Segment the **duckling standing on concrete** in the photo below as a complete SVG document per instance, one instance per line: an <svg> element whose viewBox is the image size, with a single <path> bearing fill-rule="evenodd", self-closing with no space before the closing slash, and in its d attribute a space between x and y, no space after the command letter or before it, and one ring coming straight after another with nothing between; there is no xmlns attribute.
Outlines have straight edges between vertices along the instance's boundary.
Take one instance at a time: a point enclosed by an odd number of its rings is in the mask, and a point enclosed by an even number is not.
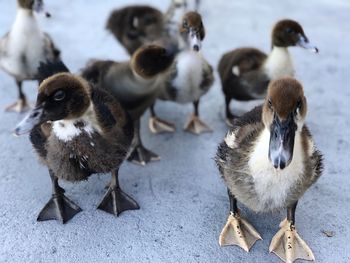
<svg viewBox="0 0 350 263"><path fill-rule="evenodd" d="M39 214L38 221L51 220L58 220L65 223L82 210L72 201L65 196L65 190L57 184L59 179L75 182L85 180L94 173L104 173L111 172L112 180L108 190L98 208L112 214L117 215L126 210L139 209L138 203L120 189L118 178L118 170L128 153L133 137L133 128L132 121L119 102L106 92L98 88L94 88L91 84L81 77L68 73L58 73L44 80L40 85L35 107L25 119L15 128L15 133L19 135L30 131L30 139L41 161L48 167L53 187L52 197Z"/></svg>
<svg viewBox="0 0 350 263"><path fill-rule="evenodd" d="M262 238L250 223L241 217L237 205L237 200L256 212L268 212L287 208L287 219L282 222L279 230L272 240L269 250L288 263L298 259L314 260L314 256L310 248L301 238L297 232L295 222L295 212L298 201L304 193L321 175L323 167L322 155L317 149L312 139L310 131L304 123L307 111L307 103L303 92L303 88L297 80L288 77L270 82L265 103L235 120L233 127L219 147L216 158L216 162L227 187L230 201L230 214L227 222L220 235L219 242L221 246L232 245L237 245L248 251L257 240Z"/></svg>
<svg viewBox="0 0 350 263"><path fill-rule="evenodd" d="M128 112L134 122L134 138L131 155L127 160L143 165L151 161L155 161L161 159L158 155L145 148L142 143L140 135L140 118L149 106L153 104L159 92L159 83L160 79L170 67L174 59L174 51L170 48L165 48L155 45L148 45L140 48L134 53L130 61L120 63L111 61L94 61L88 64L86 68L82 70L82 76L92 82L98 83L98 86L106 90L116 98Z"/></svg>
<svg viewBox="0 0 350 263"><path fill-rule="evenodd" d="M286 76L294 77L294 69L291 57L288 51L288 47L297 46L308 49L316 53L319 52L317 48L310 44L309 40L306 36L303 29L300 24L292 20L280 20L274 27L272 33L272 49L269 55L267 55L261 51L254 48L238 48L223 55L219 63L218 69L225 97L226 109L226 121L228 125L232 125L232 121L235 116L230 112L229 104L232 99L243 101L258 99L263 99L266 95L267 87L270 81Z"/></svg>
<svg viewBox="0 0 350 263"><path fill-rule="evenodd" d="M9 74L15 78L19 93L19 100L6 108L5 110L21 112L27 110L29 107L26 97L22 90L22 82L25 80L35 80L40 61L51 61L59 59L60 52L55 46L50 36L46 33L42 32L32 11L40 12L43 8L43 0L18 0L17 3L18 4L16 18L11 30L0 40L0 67ZM47 12L45 16L49 16Z"/></svg>
<svg viewBox="0 0 350 263"><path fill-rule="evenodd" d="M177 55L170 70L163 75L160 93L158 97L163 100L168 100L183 104L185 103L192 102L194 106L194 111L184 128L187 131L195 134L199 134L203 132L208 132L212 130L199 118L199 105L200 99L209 89L212 85L214 80L212 68L205 59L200 51L202 42L205 36L205 31L201 16L196 12L189 12L184 15L179 30L182 38L184 49L177 53ZM173 132L175 129L172 124L157 117L154 109L154 105L151 106L151 117L149 121L149 128L153 133L168 132Z"/></svg>

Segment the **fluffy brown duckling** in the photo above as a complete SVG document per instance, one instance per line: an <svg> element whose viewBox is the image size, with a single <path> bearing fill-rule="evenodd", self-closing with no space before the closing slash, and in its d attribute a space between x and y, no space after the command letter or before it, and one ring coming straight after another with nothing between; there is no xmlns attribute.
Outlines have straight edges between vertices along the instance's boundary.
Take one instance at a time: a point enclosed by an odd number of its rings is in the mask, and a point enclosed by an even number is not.
<svg viewBox="0 0 350 263"><path fill-rule="evenodd" d="M90 81L97 83L99 87L106 90L116 98L129 113L134 123L134 134L133 149L128 160L143 165L151 161L155 161L161 159L158 155L145 148L142 143L140 135L140 119L143 114L154 102L159 92L159 81L163 74L168 70L174 59L174 51L166 48L155 45L148 45L140 48L134 53L130 61L120 63L111 61L94 61L88 64L86 68L82 70L82 76Z"/></svg>
<svg viewBox="0 0 350 263"><path fill-rule="evenodd" d="M18 101L8 106L5 110L21 112L27 110L29 107L26 97L22 90L22 82L25 80L36 80L37 71L40 61L51 61L59 59L60 52L55 46L49 35L41 30L37 22L33 12L38 12L43 10L43 0L17 0L17 12L15 20L10 31L0 39L0 68L1 68L15 79L19 93L19 97ZM45 14L48 16L49 12Z"/></svg>
<svg viewBox="0 0 350 263"><path fill-rule="evenodd" d="M203 56L201 52L201 44L205 36L205 30L200 13L194 12L187 12L183 17L180 24L179 31L182 38L184 49L178 52L172 65L170 70L163 74L161 84L159 99L171 101L182 104L189 103L193 103L194 107L194 112L189 119L184 128L185 130L194 134L198 134L211 131L210 127L199 118L199 103L202 96L207 93L209 89L212 85L214 80L212 68ZM174 125L158 118L155 112L154 105L151 106L151 117L149 121L149 128L153 133L168 132L173 132L175 129Z"/></svg>
<svg viewBox="0 0 350 263"><path fill-rule="evenodd" d="M132 142L133 134L133 127L131 119L118 101L106 92L93 86L83 78L69 73L58 73L44 80L39 87L37 99L35 107L23 121L16 128L14 132L18 135L30 132L30 140L39 157L40 161L48 167L53 187L52 197L39 214L38 221L51 220L58 220L65 223L81 211L80 207L66 197L64 189L60 187L58 181L62 180L77 182L88 179L92 174L111 172L112 178L109 188L98 208L112 214L117 215L126 210L139 209L138 203L120 189L118 178L118 170L126 157Z"/></svg>
<svg viewBox="0 0 350 263"><path fill-rule="evenodd" d="M131 5L112 11L106 23L106 27L115 37L128 52L131 56L140 46L149 44L160 39L165 39L172 42L177 43L178 39L178 23L187 9L187 1L181 0L171 0L168 10L165 13L151 6L145 5Z"/></svg>
<svg viewBox="0 0 350 263"><path fill-rule="evenodd" d="M319 52L317 48L310 44L309 40L306 36L302 27L298 22L287 19L276 23L272 31L272 50L268 55L258 49L252 48L238 48L223 55L218 65L218 69L223 91L225 96L226 112L226 120L228 125L232 125L232 120L234 117L230 110L229 105L232 99L243 101L258 99L263 99L266 95L267 87L270 81L286 76L294 76L294 69L291 57L288 51L288 47L297 46L308 49L316 53Z"/></svg>
<svg viewBox="0 0 350 263"><path fill-rule="evenodd" d="M237 200L255 212L269 212L281 209L287 209L287 219L282 222L278 232L271 241L270 250L286 262L292 262L297 259L313 260L314 256L311 250L297 233L295 221L295 212L298 201L309 187L321 176L323 165L322 155L317 149L314 143L309 130L304 123L307 111L307 102L303 92L303 87L296 79L286 77L273 81L269 84L267 96L263 105L254 109L234 121L232 130L227 135L224 141L219 146L216 157L216 162L220 173L227 187L230 201L230 212L228 220L221 233L219 240L220 246L237 245L248 251L257 239L261 239L259 234L250 223L240 215L237 205Z"/></svg>

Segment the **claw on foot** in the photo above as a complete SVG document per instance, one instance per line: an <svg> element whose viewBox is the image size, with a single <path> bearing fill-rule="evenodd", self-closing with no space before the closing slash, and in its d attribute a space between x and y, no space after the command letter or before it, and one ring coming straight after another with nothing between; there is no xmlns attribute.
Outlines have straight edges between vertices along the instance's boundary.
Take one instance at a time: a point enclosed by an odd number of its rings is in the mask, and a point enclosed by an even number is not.
<svg viewBox="0 0 350 263"><path fill-rule="evenodd" d="M312 261L316 259L315 258L312 251L303 239L299 235L295 227L289 222L285 218L280 225L280 229L273 238L270 245L269 249L270 253L272 252L278 256L282 260L288 263L292 263L296 260L299 259Z"/></svg>
<svg viewBox="0 0 350 263"><path fill-rule="evenodd" d="M147 149L142 146L137 146L131 153L128 159L128 161L144 166L148 163L152 161L159 161L160 159L160 157L158 155Z"/></svg>
<svg viewBox="0 0 350 263"><path fill-rule="evenodd" d="M212 132L212 129L206 124L197 116L193 114L190 118L186 124L184 128L185 131L198 135L202 133L208 132Z"/></svg>
<svg viewBox="0 0 350 263"><path fill-rule="evenodd" d="M175 128L174 124L171 123L163 120L156 117L150 117L149 122L149 128L151 132L156 134L161 133L167 133L165 132L171 133L175 132Z"/></svg>
<svg viewBox="0 0 350 263"><path fill-rule="evenodd" d="M247 221L242 218L238 215L231 213L228 218L227 222L222 231L219 238L219 242L220 246L236 245L248 252L255 242L262 239L260 235L252 225Z"/></svg>

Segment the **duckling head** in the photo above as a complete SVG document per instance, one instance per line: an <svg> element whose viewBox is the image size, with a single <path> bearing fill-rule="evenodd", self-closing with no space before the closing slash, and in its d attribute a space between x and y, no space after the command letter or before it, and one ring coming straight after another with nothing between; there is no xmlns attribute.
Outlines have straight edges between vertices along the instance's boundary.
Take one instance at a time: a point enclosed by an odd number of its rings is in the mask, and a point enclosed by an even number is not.
<svg viewBox="0 0 350 263"><path fill-rule="evenodd" d="M195 51L199 51L201 48L201 43L203 40L205 36L205 29L203 24L201 15L199 13L195 12L188 12L183 16L182 21L180 25L180 33L182 37L187 44L189 48Z"/></svg>
<svg viewBox="0 0 350 263"><path fill-rule="evenodd" d="M38 13L43 12L44 10L44 4L43 0L18 0L18 4L21 8L37 12ZM51 15L49 12L45 12L46 17L51 17Z"/></svg>
<svg viewBox="0 0 350 263"><path fill-rule="evenodd" d="M318 53L318 48L312 45L309 40L306 36L302 27L299 23L293 20L286 19L278 22L274 27L272 31L272 45L278 47L283 47L298 46L309 50L315 53Z"/></svg>
<svg viewBox="0 0 350 263"><path fill-rule="evenodd" d="M294 144L296 133L301 131L307 112L307 102L303 92L303 87L298 81L289 77L285 77L271 82L268 88L268 94L263 107L263 114L262 118L265 126L270 132L269 150L269 159L276 169L283 169L289 165L293 157Z"/></svg>
<svg viewBox="0 0 350 263"><path fill-rule="evenodd" d="M66 119L73 119L82 116L88 108L90 104L90 94L88 82L81 78L69 73L59 73L48 78L41 83L38 94L35 107L17 126L15 129L15 134L18 135L24 134L30 131L34 126L44 124L42 123Z"/></svg>
<svg viewBox="0 0 350 263"><path fill-rule="evenodd" d="M151 79L161 73L165 71L170 67L173 62L175 55L176 51L174 48L170 47L167 48L152 44L150 45L144 46L135 51L131 59L131 67L134 73L139 76L145 79Z"/></svg>

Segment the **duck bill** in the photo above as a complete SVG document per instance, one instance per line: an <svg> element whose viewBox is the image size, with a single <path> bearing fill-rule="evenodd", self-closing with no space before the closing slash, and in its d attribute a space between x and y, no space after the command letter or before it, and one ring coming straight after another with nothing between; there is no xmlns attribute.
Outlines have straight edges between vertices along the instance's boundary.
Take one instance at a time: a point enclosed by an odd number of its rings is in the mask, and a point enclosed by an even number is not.
<svg viewBox="0 0 350 263"><path fill-rule="evenodd" d="M190 29L189 36L189 42L191 50L193 50L197 52L200 51L202 44L201 46L201 41L199 35L192 29Z"/></svg>
<svg viewBox="0 0 350 263"><path fill-rule="evenodd" d="M292 160L293 156L294 144L295 132L297 127L291 115L287 120L281 122L277 116L275 115L273 122L270 128L270 133L269 154L269 158L271 162L276 169L283 169L289 165Z"/></svg>
<svg viewBox="0 0 350 263"><path fill-rule="evenodd" d="M310 43L306 36L304 36L301 34L299 34L299 41L297 42L297 46L298 46L311 51L314 53L318 53L319 52L318 48Z"/></svg>
<svg viewBox="0 0 350 263"><path fill-rule="evenodd" d="M28 133L37 125L41 124L42 123L46 121L44 120L43 119L43 108L39 106L32 110L16 127L14 131L14 134L18 136Z"/></svg>
<svg viewBox="0 0 350 263"><path fill-rule="evenodd" d="M40 14L38 13L44 13L46 17L51 17L51 14L45 10L43 0L35 0L33 7L33 9L36 13Z"/></svg>

